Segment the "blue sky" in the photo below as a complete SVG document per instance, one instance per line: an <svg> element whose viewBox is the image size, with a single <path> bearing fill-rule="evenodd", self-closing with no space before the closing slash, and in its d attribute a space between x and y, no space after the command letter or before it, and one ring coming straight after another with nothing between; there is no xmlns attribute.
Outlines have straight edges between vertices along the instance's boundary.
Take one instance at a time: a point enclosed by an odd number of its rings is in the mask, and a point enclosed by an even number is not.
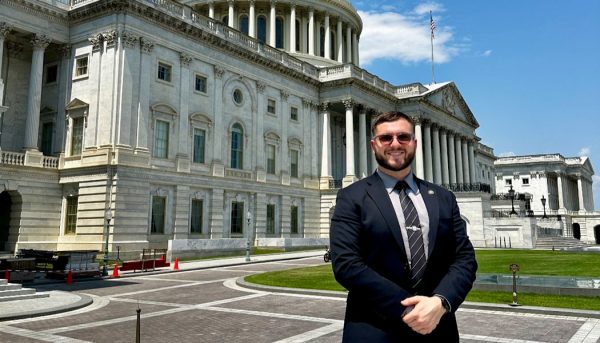
<svg viewBox="0 0 600 343"><path fill-rule="evenodd" d="M492 147L498 156L559 153L566 157L589 156L595 170L594 183L594 202L596 210L600 207L600 0L552 1L548 0L468 1L447 0L434 2L387 0L352 0L363 20L363 31L360 38L360 67L396 85L414 82L428 84L432 81L429 27L429 9L437 26L434 39L435 78L437 82L454 81L480 124L476 132L484 144Z"/></svg>

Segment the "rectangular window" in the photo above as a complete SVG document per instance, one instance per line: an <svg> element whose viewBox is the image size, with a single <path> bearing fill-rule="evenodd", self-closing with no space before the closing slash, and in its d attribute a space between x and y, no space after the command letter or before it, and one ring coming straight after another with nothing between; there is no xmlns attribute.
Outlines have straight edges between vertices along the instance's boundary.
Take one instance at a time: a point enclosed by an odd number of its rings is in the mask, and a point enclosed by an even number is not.
<svg viewBox="0 0 600 343"><path fill-rule="evenodd" d="M298 234L299 232L299 214L298 207L296 206L291 206L291 234Z"/></svg>
<svg viewBox="0 0 600 343"><path fill-rule="evenodd" d="M88 75L88 56L82 56L84 57L80 57L76 58L75 65L75 77L82 77Z"/></svg>
<svg viewBox="0 0 600 343"><path fill-rule="evenodd" d="M206 93L207 91L207 78L203 76L199 75L196 75L195 78L195 90L202 93Z"/></svg>
<svg viewBox="0 0 600 343"><path fill-rule="evenodd" d="M72 121L73 124L71 142L71 155L74 156L81 155L82 151L83 139L84 117L80 117L78 118L73 118Z"/></svg>
<svg viewBox="0 0 600 343"><path fill-rule="evenodd" d="M291 107L290 114L291 121L292 120L297 121L298 119L298 108L296 107Z"/></svg>
<svg viewBox="0 0 600 343"><path fill-rule="evenodd" d="M199 199L192 199L191 216L191 227L190 229L191 233L195 233L200 234L202 233L203 209L203 200Z"/></svg>
<svg viewBox="0 0 600 343"><path fill-rule="evenodd" d="M155 126L154 150L154 156L160 158L168 158L169 131L169 123L161 120L157 120Z"/></svg>
<svg viewBox="0 0 600 343"><path fill-rule="evenodd" d="M75 234L76 232L77 217L78 205L78 196L72 197L67 197L65 225L65 234Z"/></svg>
<svg viewBox="0 0 600 343"><path fill-rule="evenodd" d="M268 99L267 110L268 113L273 115L276 114L276 101L272 99Z"/></svg>
<svg viewBox="0 0 600 343"><path fill-rule="evenodd" d="M529 185L529 178L523 178L522 180L522 184L525 185Z"/></svg>
<svg viewBox="0 0 600 343"><path fill-rule="evenodd" d="M205 163L205 134L206 136L205 130L199 129L194 129L194 135L193 158L193 163Z"/></svg>
<svg viewBox="0 0 600 343"><path fill-rule="evenodd" d="M171 71L172 69L170 65L160 62L159 61L158 68L158 79L168 82L171 82Z"/></svg>
<svg viewBox="0 0 600 343"><path fill-rule="evenodd" d="M266 233L269 234L275 234L275 205L273 204L267 204L267 212Z"/></svg>
<svg viewBox="0 0 600 343"><path fill-rule="evenodd" d="M152 203L151 226L151 234L163 234L164 232L165 223L166 203L166 198L161 196L152 196Z"/></svg>
<svg viewBox="0 0 600 343"><path fill-rule="evenodd" d="M53 131L54 127L53 123L44 123L42 127L42 131L41 152L46 156L50 156L52 153L52 149Z"/></svg>
<svg viewBox="0 0 600 343"><path fill-rule="evenodd" d="M512 184L512 179L505 179L505 185L507 186L511 186Z"/></svg>
<svg viewBox="0 0 600 343"><path fill-rule="evenodd" d="M290 163L291 161L290 170L290 176L296 178L298 178L298 171L299 155L299 151L297 150L291 150L290 157Z"/></svg>
<svg viewBox="0 0 600 343"><path fill-rule="evenodd" d="M50 65L46 67L45 84L52 84L57 82L58 74L58 65L54 64L55 65Z"/></svg>
<svg viewBox="0 0 600 343"><path fill-rule="evenodd" d="M230 227L232 236L239 236L243 234L243 226L244 206L244 202L238 202L234 201L232 203L231 218L231 222Z"/></svg>
<svg viewBox="0 0 600 343"><path fill-rule="evenodd" d="M273 145L268 144L270 145L267 145L267 173L270 174L275 174L276 151L276 147Z"/></svg>

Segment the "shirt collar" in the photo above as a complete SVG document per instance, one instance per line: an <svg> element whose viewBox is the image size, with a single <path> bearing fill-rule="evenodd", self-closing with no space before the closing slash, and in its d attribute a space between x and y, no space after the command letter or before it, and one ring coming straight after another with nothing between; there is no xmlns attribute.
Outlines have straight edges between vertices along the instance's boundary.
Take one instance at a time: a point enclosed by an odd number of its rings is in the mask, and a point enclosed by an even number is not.
<svg viewBox="0 0 600 343"><path fill-rule="evenodd" d="M392 193L396 184L399 180L388 175L382 172L378 167L377 172L379 176L382 180L385 188L388 194ZM413 173L411 171L404 179L413 193L418 194L418 188L415 181Z"/></svg>

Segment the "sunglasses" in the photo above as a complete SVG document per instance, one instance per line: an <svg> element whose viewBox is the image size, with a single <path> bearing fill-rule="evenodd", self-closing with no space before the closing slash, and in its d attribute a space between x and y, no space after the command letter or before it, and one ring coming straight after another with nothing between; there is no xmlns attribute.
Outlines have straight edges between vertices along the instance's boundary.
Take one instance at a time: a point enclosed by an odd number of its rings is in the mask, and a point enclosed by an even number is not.
<svg viewBox="0 0 600 343"><path fill-rule="evenodd" d="M396 135L390 134L383 134L373 137L373 139L378 141L380 143L386 145L391 145L395 137L399 144L407 144L413 141L414 139L414 135L409 133L401 133Z"/></svg>

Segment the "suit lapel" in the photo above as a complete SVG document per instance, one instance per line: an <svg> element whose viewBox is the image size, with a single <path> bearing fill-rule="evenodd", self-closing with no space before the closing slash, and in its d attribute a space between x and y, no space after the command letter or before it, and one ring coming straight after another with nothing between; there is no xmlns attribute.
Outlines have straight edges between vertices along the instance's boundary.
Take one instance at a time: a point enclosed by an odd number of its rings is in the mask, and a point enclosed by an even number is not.
<svg viewBox="0 0 600 343"><path fill-rule="evenodd" d="M427 184L423 182L419 179L415 178L417 183L423 200L426 206L428 213L429 220L428 247L428 255L430 257L436 242L437 232L439 221L439 204L437 196L434 190L429 188Z"/></svg>
<svg viewBox="0 0 600 343"><path fill-rule="evenodd" d="M367 180L367 193L379 209L382 216L388 225L398 245L404 250L404 246L400 226L388 194L382 181L378 175L374 172ZM405 254L401 255L406 259Z"/></svg>

